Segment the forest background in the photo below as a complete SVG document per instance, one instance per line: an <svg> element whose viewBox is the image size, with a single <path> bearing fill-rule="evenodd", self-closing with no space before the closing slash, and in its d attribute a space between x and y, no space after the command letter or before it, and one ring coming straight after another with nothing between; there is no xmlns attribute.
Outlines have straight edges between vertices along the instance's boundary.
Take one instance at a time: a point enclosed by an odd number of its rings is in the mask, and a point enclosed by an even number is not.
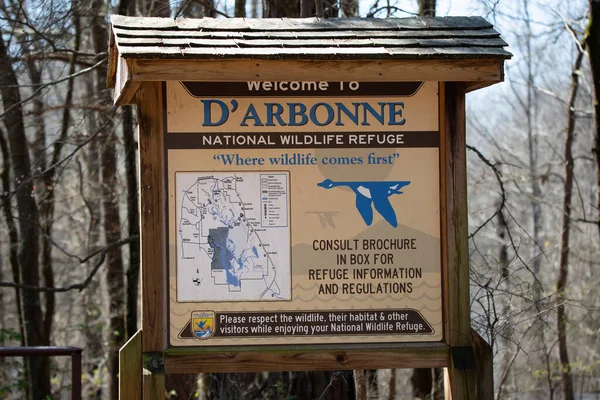
<svg viewBox="0 0 600 400"><path fill-rule="evenodd" d="M112 14L172 17L345 17L354 16L399 17L443 15L480 15L492 22L509 44L514 57L506 65L506 82L467 96L467 124L472 325L494 348L495 395L499 399L600 399L600 141L597 124L600 71L600 0L466 0L462 1L408 0L259 0L0 0L0 186L0 346L66 345L83 347L83 396L87 399L117 399L118 349L139 327L139 248L136 109L132 107L113 108L111 90L106 88L108 33L108 17ZM442 399L443 388L440 370L400 370L180 375L167 376L167 398L243 399ZM0 398L68 398L71 381L68 361L58 358L0 359Z"/></svg>

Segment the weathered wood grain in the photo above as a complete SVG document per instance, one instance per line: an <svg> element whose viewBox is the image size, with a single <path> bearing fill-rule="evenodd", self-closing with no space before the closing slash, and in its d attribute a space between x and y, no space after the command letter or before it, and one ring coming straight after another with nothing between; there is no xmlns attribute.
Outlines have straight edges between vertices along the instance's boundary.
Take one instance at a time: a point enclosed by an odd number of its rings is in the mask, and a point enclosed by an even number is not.
<svg viewBox="0 0 600 400"><path fill-rule="evenodd" d="M128 61L122 58L120 58L117 66L116 77L114 84L113 100L116 105L123 105L132 104L136 93L141 82L131 80L130 77Z"/></svg>
<svg viewBox="0 0 600 400"><path fill-rule="evenodd" d="M109 55L109 61L107 67L107 76L106 87L111 88L115 87L116 71L119 56L116 45L115 40L115 33L112 26L110 28L109 45L108 49Z"/></svg>
<svg viewBox="0 0 600 400"><path fill-rule="evenodd" d="M160 83L150 82L141 83L137 98L139 121L140 180L141 216L141 268L143 352L163 351L166 347L166 286L165 213L163 142L163 130L162 91Z"/></svg>
<svg viewBox="0 0 600 400"><path fill-rule="evenodd" d="M184 46L138 45L129 47L120 47L120 55L126 59L147 58L158 60L165 59L177 59L181 60L196 59L201 60L205 59L224 58L233 60L240 59L304 60L328 60L335 56L345 60L410 60L429 59L433 60L456 59L509 59L510 53L499 47L488 47L484 49L477 47L415 47L409 46L403 47L381 46L343 47L314 47L308 46L287 48L282 46L270 47L202 47Z"/></svg>
<svg viewBox="0 0 600 400"><path fill-rule="evenodd" d="M477 81L473 82L471 81L467 81L466 84L466 93L467 93L487 87L499 82L481 81Z"/></svg>
<svg viewBox="0 0 600 400"><path fill-rule="evenodd" d="M466 346L471 344L470 308L469 275L468 231L467 185L466 170L466 144L465 83L445 83L445 105L446 111L445 122L446 180L446 195L447 229L446 233L448 258L448 275L446 295L447 295L449 332L447 340L450 345L457 346Z"/></svg>
<svg viewBox="0 0 600 400"><path fill-rule="evenodd" d="M256 80L289 80L293 77L300 80L331 81L352 81L360 78L361 81L483 81L497 82L502 78L503 60L457 60L435 61L428 60L414 61L343 61L339 60L321 61L290 61L208 60L199 62L195 60L156 60L142 59L132 60L131 79L135 81L198 80L233 81Z"/></svg>
<svg viewBox="0 0 600 400"><path fill-rule="evenodd" d="M327 351L304 350L267 352L263 351L230 352L226 353L208 352L193 354L176 354L168 353L165 357L165 373L231 372L324 370L338 370L363 369L376 365L380 368L430 368L447 366L449 362L449 350L448 346L440 344L436 346L411 347L381 350L349 350Z"/></svg>
<svg viewBox="0 0 600 400"><path fill-rule="evenodd" d="M332 19L211 19L177 19L112 16L111 45L117 50L109 52L109 85L115 85L118 59L149 59L157 62L165 60L212 60L216 59L237 60L266 60L323 61L338 60L369 61L388 60L392 61L419 60L468 60L473 59L483 62L491 60L505 60L512 56L505 48L507 44L486 20L479 17L454 17L432 18L419 17L380 19L360 19L354 18ZM462 79L476 82L480 79ZM120 93L122 87L116 87Z"/></svg>
<svg viewBox="0 0 600 400"><path fill-rule="evenodd" d="M142 390L142 333L139 329L123 346L119 352L119 400L127 400L140 399Z"/></svg>
<svg viewBox="0 0 600 400"><path fill-rule="evenodd" d="M494 384L493 361L493 349L477 332L473 331L473 347L475 355L477 367L477 376L476 380L477 384L475 398L479 400L494 400Z"/></svg>
<svg viewBox="0 0 600 400"><path fill-rule="evenodd" d="M143 374L143 400L165 400L165 374Z"/></svg>
<svg viewBox="0 0 600 400"><path fill-rule="evenodd" d="M440 243L441 249L441 268L443 291L442 293L443 297L442 307L443 311L444 341L446 344L449 336L449 330L448 317L449 313L448 296L448 283L449 279L448 264L448 194L447 183L448 177L446 172L448 164L448 154L446 150L447 146L447 130L446 126L447 122L446 115L446 86L445 82L439 82L439 98L440 148L439 156L440 158L440 217L441 239Z"/></svg>
<svg viewBox="0 0 600 400"><path fill-rule="evenodd" d="M144 29L150 26L154 29L183 30L262 30L268 31L289 30L346 30L350 29L385 30L393 29L397 30L416 29L428 30L451 29L488 29L493 26L482 17L440 17L434 18L424 17L390 18L383 19L367 18L333 18L329 19L313 18L271 18L267 19L253 18L239 18L219 19L211 18L193 19L179 18L175 19L167 18L143 18L114 15L110 17L112 25L125 29Z"/></svg>
<svg viewBox="0 0 600 400"><path fill-rule="evenodd" d="M467 199L465 90L466 86L464 82L446 82L444 90L444 134L445 192L445 210L446 219L443 242L446 266L444 273L444 283L446 334L446 343L452 346L472 346L472 333L470 323L469 262L468 249L468 218ZM445 372L446 399L460 400L475 397L476 385L476 370L467 370L457 369L451 356L450 364Z"/></svg>
<svg viewBox="0 0 600 400"><path fill-rule="evenodd" d="M461 30L420 30L416 31L406 30L399 31L383 30L367 30L317 31L260 31L256 32L250 31L210 31L188 30L160 30L151 28L139 30L130 30L113 26L114 35L121 38L142 38L146 37L181 38L234 38L257 39L280 38L315 39L330 38L424 38L455 38L459 37L480 38L499 38L499 33L493 29Z"/></svg>
<svg viewBox="0 0 600 400"><path fill-rule="evenodd" d="M358 61L338 60L320 61L236 60L171 60L136 59L127 61L130 84L115 86L115 97L117 106L135 101L134 95L138 87L134 83L172 80L181 81L192 80L209 81L233 81L256 80L284 81L294 77L301 80L330 81L353 81L359 77L363 81L460 81L469 82L469 85L484 86L503 80L503 60L450 60L390 61L364 60Z"/></svg>
<svg viewBox="0 0 600 400"><path fill-rule="evenodd" d="M500 38L414 38L316 38L309 39L273 38L250 39L236 38L198 38L190 37L186 38L158 37L119 37L120 53L124 55L137 52L136 48L147 47L204 47L208 48L215 47L235 47L261 48L274 48L278 47L287 48L322 48L324 53L328 53L327 47L372 47L377 46L386 47L398 47L402 48L411 47L459 47L470 46L503 47L508 44Z"/></svg>

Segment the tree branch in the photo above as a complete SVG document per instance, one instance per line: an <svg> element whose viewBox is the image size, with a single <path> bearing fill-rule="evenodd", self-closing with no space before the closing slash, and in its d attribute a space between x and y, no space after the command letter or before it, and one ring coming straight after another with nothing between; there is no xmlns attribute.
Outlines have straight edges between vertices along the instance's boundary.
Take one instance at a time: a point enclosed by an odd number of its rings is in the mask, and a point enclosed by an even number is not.
<svg viewBox="0 0 600 400"><path fill-rule="evenodd" d="M502 175L495 164L494 164L488 159L476 148L472 146L467 144L466 147L477 155L484 164L491 168L495 176L500 188L501 200L499 205L496 211L482 224L477 228L476 228L474 232L469 235L469 239L473 238L477 233L497 216L504 209L506 201L506 191L502 179Z"/></svg>
<svg viewBox="0 0 600 400"><path fill-rule="evenodd" d="M30 96L16 104L11 105L10 107L6 108L2 114L0 114L0 119L3 119L12 109L25 103L32 99L44 89L47 87L72 79L77 76L85 74L95 69L107 61L106 57L101 60L92 66L88 68L83 69L75 73L51 82L46 83L42 85L34 92Z"/></svg>
<svg viewBox="0 0 600 400"><path fill-rule="evenodd" d="M0 287L7 287L42 292L65 292L73 290L77 290L81 291L87 287L99 269L103 264L106 258L108 252L126 244L132 243L134 241L139 239L139 236L135 236L120 240L95 251L82 258L67 252L59 248L62 252L71 257L75 258L82 264L88 261L97 255L99 256L86 279L78 283L62 287L42 287L10 282L0 282Z"/></svg>

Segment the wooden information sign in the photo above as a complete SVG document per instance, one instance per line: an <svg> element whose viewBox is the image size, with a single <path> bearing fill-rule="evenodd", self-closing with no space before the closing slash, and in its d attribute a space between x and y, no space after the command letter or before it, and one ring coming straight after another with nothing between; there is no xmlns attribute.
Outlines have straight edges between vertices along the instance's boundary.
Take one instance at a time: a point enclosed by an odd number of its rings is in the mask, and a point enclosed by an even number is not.
<svg viewBox="0 0 600 400"><path fill-rule="evenodd" d="M471 330L469 312L464 93L502 80L504 60L511 57L498 33L482 18L440 18L305 20L202 19L178 20L113 16L109 76L117 104L138 103L140 130L140 178L142 213L142 335L121 352L123 358L137 353L143 361L143 398L159 398L164 390L164 373L179 373L423 367L447 367L447 398L492 398L490 346Z"/></svg>
<svg viewBox="0 0 600 400"><path fill-rule="evenodd" d="M165 139L169 208L169 341L174 346L258 345L328 343L367 343L441 341L442 337L439 188L439 102L437 82L279 82L274 91L271 82L168 82L166 86L166 134Z"/></svg>

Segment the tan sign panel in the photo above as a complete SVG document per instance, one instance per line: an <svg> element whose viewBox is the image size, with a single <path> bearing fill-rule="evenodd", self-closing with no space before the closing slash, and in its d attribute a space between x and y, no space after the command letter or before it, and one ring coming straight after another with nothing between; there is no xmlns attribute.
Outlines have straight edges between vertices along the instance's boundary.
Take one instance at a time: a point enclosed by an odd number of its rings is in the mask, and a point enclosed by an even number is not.
<svg viewBox="0 0 600 400"><path fill-rule="evenodd" d="M169 337L171 346L201 346L412 342L442 341L442 293L440 250L439 113L438 82L166 82L166 155L167 159L169 266Z"/></svg>

